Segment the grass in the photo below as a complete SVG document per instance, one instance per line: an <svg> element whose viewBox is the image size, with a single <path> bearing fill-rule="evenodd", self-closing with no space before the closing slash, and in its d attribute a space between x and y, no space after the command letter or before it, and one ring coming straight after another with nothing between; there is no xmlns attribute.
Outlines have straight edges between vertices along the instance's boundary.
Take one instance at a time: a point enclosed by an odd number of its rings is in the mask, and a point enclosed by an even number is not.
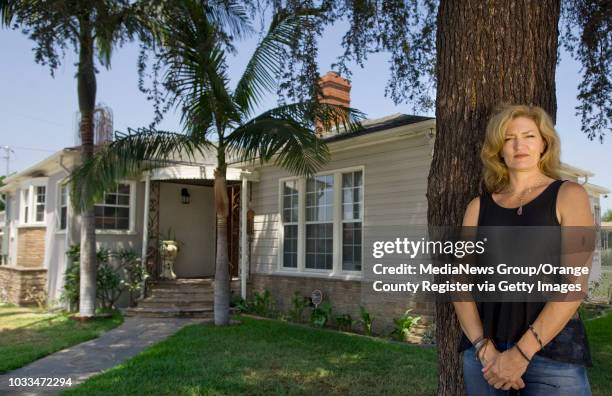
<svg viewBox="0 0 612 396"><path fill-rule="evenodd" d="M197 395L264 394L287 395L313 394L338 395L350 394L357 395L386 394L435 395L437 378L436 350L353 335L292 325L284 322L241 318L242 325L223 328L216 328L210 325L192 325L123 364L89 380L66 394L87 395L123 394L138 395Z"/></svg>
<svg viewBox="0 0 612 396"><path fill-rule="evenodd" d="M119 325L123 320L121 316L117 314L109 318L95 319L91 321L82 323L71 320L67 313L47 313L31 308L24 308L5 305L0 305L0 374L18 368L52 353L68 347L97 337L104 332Z"/></svg>
<svg viewBox="0 0 612 396"><path fill-rule="evenodd" d="M589 368L588 373L589 379L594 396L600 396L609 395L612 388L612 377L610 374L612 371L612 313L608 313L607 315L601 318L588 321L585 322L589 342L592 355L593 367Z"/></svg>
<svg viewBox="0 0 612 396"><path fill-rule="evenodd" d="M378 394L427 395L436 394L437 378L436 349L415 346L287 324L282 322L242 318L242 325L223 328L199 325L188 326L166 340L150 348L127 362L89 380L77 387L67 391L66 395L110 395L119 394L142 395L225 395L242 394L253 395L268 394L281 395L340 394L363 395ZM589 369L589 379L594 396L609 394L612 385L612 377L608 376L612 369L612 313L604 317L586 322L595 367Z"/></svg>

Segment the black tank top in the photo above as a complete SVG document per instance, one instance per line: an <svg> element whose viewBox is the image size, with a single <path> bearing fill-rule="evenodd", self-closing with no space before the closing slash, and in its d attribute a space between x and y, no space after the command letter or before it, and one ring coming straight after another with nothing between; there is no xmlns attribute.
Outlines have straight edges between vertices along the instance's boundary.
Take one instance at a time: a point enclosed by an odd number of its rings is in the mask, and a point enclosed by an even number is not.
<svg viewBox="0 0 612 396"><path fill-rule="evenodd" d="M522 216L517 214L518 208L505 208L498 205L493 199L491 194L487 192L480 196L479 226L560 226L556 213L556 203L558 193L563 180L555 180L537 197L523 206ZM511 342L517 342L537 318L546 302L476 302L483 328L484 336L492 338L496 343ZM538 354L554 360L588 366L592 365L585 328L579 317L570 320L557 336L546 345ZM459 346L460 352L470 347L471 343L463 334Z"/></svg>

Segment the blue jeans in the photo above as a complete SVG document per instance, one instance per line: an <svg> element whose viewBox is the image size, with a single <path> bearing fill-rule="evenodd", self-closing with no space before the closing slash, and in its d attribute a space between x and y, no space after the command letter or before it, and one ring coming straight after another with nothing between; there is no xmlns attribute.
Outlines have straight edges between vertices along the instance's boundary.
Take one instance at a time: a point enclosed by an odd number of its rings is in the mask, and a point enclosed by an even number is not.
<svg viewBox="0 0 612 396"><path fill-rule="evenodd" d="M464 352L463 359L464 379L468 396L508 396L512 395L531 396L592 396L585 366L552 360L535 354L522 377L526 387L518 391L512 389L506 390L496 389L488 384L482 373L482 366L475 353L475 348L471 347ZM506 345L498 345L500 351L508 349L514 345L510 343Z"/></svg>

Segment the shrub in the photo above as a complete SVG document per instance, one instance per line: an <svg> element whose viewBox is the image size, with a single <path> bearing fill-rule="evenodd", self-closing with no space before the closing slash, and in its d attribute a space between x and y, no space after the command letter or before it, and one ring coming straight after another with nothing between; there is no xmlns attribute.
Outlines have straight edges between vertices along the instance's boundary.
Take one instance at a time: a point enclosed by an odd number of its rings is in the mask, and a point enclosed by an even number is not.
<svg viewBox="0 0 612 396"><path fill-rule="evenodd" d="M360 306L360 315L361 319L360 321L362 325L363 331L363 333L369 336L373 335L372 334L372 326L373 318L364 306Z"/></svg>
<svg viewBox="0 0 612 396"><path fill-rule="evenodd" d="M270 290L266 289L261 293L255 292L253 296L253 300L250 305L252 312L258 315L263 316L273 316L274 308L272 300Z"/></svg>
<svg viewBox="0 0 612 396"><path fill-rule="evenodd" d="M407 336L409 336L414 326L420 321L421 317L419 316L413 316L409 315L411 309L408 309L402 316L398 318L394 319L395 327L391 333L391 337L397 340L405 341Z"/></svg>
<svg viewBox="0 0 612 396"><path fill-rule="evenodd" d="M304 312L309 305L309 300L301 295L297 292L295 292L291 302L291 307L288 312L288 316L291 321L300 323L304 321L303 320Z"/></svg>
<svg viewBox="0 0 612 396"><path fill-rule="evenodd" d="M146 270L137 257L136 253L130 250L122 250L116 253L105 249L99 249L96 254L97 267L96 276L96 291L97 305L105 311L112 310L123 292L130 292L130 305L134 300L134 293L140 290L144 281L148 277ZM77 310L79 305L80 281L80 245L73 245L67 252L70 262L64 276L64 288L60 300L68 304L71 311ZM111 257L116 259L116 266L110 263Z"/></svg>
<svg viewBox="0 0 612 396"><path fill-rule="evenodd" d="M428 326L423 335L421 341L424 344L436 344L436 327L435 323L432 323L432 324Z"/></svg>
<svg viewBox="0 0 612 396"><path fill-rule="evenodd" d="M130 305L132 307L135 303L136 297L142 289L143 284L149 276L144 265L142 265L141 260L133 250L125 249L116 253L115 256L119 262L119 267L122 271L123 275L121 278L121 285L123 289L129 293Z"/></svg>
<svg viewBox="0 0 612 396"><path fill-rule="evenodd" d="M350 314L344 314L335 317L335 320L339 330L344 331L352 331L353 325L357 322L353 320Z"/></svg>
<svg viewBox="0 0 612 396"><path fill-rule="evenodd" d="M332 309L331 304L327 302L323 302L317 307L312 310L311 317L311 322L314 326L323 328L329 320L331 316Z"/></svg>

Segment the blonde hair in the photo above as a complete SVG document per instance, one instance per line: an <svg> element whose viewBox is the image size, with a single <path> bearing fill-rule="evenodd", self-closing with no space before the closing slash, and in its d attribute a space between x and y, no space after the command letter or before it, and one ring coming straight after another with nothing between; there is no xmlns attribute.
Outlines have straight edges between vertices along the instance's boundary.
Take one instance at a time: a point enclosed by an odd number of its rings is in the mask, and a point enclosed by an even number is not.
<svg viewBox="0 0 612 396"><path fill-rule="evenodd" d="M493 114L488 123L484 142L481 152L481 158L484 168L484 182L488 192L497 192L507 187L509 182L508 169L501 155L502 150L505 140L506 129L511 121L519 117L524 117L534 121L545 143L545 148L537 165L543 174L554 179L559 179L560 157L560 140L554 128L551 117L541 108L537 106L517 105L505 105Z"/></svg>

